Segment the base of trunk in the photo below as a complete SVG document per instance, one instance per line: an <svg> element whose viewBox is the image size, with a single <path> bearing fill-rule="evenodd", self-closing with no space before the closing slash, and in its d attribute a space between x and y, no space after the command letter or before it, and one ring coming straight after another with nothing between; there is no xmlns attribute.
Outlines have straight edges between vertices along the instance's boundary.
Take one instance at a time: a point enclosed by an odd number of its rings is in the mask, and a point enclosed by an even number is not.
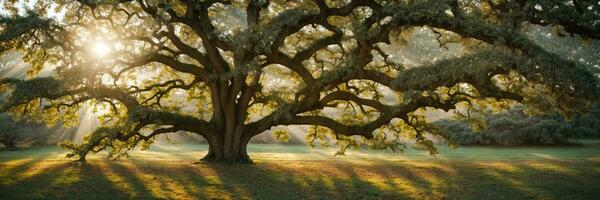
<svg viewBox="0 0 600 200"><path fill-rule="evenodd" d="M231 163L253 163L247 153L247 149L249 138L241 138L235 139L231 142L226 142L221 138L208 138L209 147L208 152L201 160L203 162Z"/></svg>
<svg viewBox="0 0 600 200"><path fill-rule="evenodd" d="M249 157L248 155L243 155L223 156L217 156L213 154L210 153L200 160L203 162L218 163L241 163L252 164L253 162Z"/></svg>
<svg viewBox="0 0 600 200"><path fill-rule="evenodd" d="M252 161L247 154L245 150L241 151L237 153L228 154L224 153L223 149L218 150L213 147L209 147L209 151L207 155L203 158L202 157L201 161L206 162L210 162L231 163L253 163Z"/></svg>
<svg viewBox="0 0 600 200"><path fill-rule="evenodd" d="M18 148L16 144L14 143L6 143L8 144L4 144L6 149L9 150L16 150Z"/></svg>

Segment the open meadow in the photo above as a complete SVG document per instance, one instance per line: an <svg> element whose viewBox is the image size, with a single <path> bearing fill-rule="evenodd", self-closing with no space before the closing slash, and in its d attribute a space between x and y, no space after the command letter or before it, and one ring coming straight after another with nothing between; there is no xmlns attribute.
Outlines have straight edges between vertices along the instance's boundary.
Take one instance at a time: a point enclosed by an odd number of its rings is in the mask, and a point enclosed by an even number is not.
<svg viewBox="0 0 600 200"><path fill-rule="evenodd" d="M305 146L251 144L248 151L256 164L209 164L196 162L206 151L209 146L198 144L176 145L154 145L149 151L133 151L130 157L115 161L104 159L105 153L89 157L87 164L81 164L64 157L67 151L54 147L35 147L12 151L0 151L0 199L309 199L598 199L600 195L600 142L590 141L581 147L518 147L506 148L484 147L463 147L455 149L440 147L440 154L434 157L430 156L425 152L410 150L402 154L367 150L351 151L345 156L333 156L335 149L312 149Z"/></svg>

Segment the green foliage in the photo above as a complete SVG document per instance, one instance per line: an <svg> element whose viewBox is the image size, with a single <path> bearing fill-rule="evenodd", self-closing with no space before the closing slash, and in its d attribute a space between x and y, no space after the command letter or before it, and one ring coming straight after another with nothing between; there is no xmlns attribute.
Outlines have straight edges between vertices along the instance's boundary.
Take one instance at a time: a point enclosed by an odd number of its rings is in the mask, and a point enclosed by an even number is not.
<svg viewBox="0 0 600 200"><path fill-rule="evenodd" d="M596 102L589 106L587 112L581 113L573 118L570 122L571 129L570 130L570 134L578 137L585 138L600 138L600 102Z"/></svg>
<svg viewBox="0 0 600 200"><path fill-rule="evenodd" d="M11 44L7 42L12 42L16 40L22 43L23 42L21 37L26 34L32 34L33 31L40 29L48 29L52 25L52 21L48 19L44 19L37 13L33 11L28 11L25 16L13 16L15 17L0 16L0 27L3 27L0 30L0 44ZM19 48L19 46L14 46L4 45L0 48L0 52L3 52L11 48Z"/></svg>
<svg viewBox="0 0 600 200"><path fill-rule="evenodd" d="M37 78L29 80L19 81L15 81L14 86L14 90L11 94L9 101L14 104L30 101L40 97L52 97L61 94L64 90L61 82L51 77L46 77L44 78Z"/></svg>
<svg viewBox="0 0 600 200"><path fill-rule="evenodd" d="M51 39L50 32L55 26L55 22L51 19L46 18L35 11L28 10L24 16L19 15L11 16L0 16L0 55L14 50L23 51L24 53L23 60L31 65L27 73L28 77L33 77L41 71L46 63L54 63L58 61L57 56L49 52L49 50L57 45L55 41Z"/></svg>
<svg viewBox="0 0 600 200"><path fill-rule="evenodd" d="M306 136L306 138L308 145L312 147L316 147L316 146L315 142L319 142L317 143L322 147L330 147L332 146L331 141L332 136L334 139L336 134L329 129L321 126L311 126Z"/></svg>
<svg viewBox="0 0 600 200"><path fill-rule="evenodd" d="M290 135L288 131L284 129L279 129L272 131L272 133L273 137L274 135L274 139L280 142L285 142L289 141L290 137Z"/></svg>
<svg viewBox="0 0 600 200"><path fill-rule="evenodd" d="M489 74L505 73L512 67L516 65L528 65L524 57L516 56L499 49L490 49L478 52L477 54L469 55L459 59L451 59L439 62L434 65L414 68L398 75L393 82L393 87L402 90L414 89L417 90L432 90L442 86L450 87L465 80L471 80L470 84L475 85L486 85L490 80Z"/></svg>
<svg viewBox="0 0 600 200"><path fill-rule="evenodd" d="M123 156L127 156L127 152L135 147L142 139L138 137L124 137L124 131L128 131L126 126L124 127L100 127L91 133L84 136L82 144L77 144L70 141L65 141L59 144L63 148L72 150L72 153L67 154L67 157L76 157L80 160L85 160L88 153L97 153L103 150L107 150L108 148L109 154L107 157L117 159ZM141 146L148 146L145 144Z"/></svg>
<svg viewBox="0 0 600 200"><path fill-rule="evenodd" d="M15 118L3 112L0 116L0 141L5 147L10 148L15 148L19 145L27 143L34 143L44 139L45 130L46 126L29 119L23 118Z"/></svg>
<svg viewBox="0 0 600 200"><path fill-rule="evenodd" d="M527 1L527 5L533 8L531 13L528 14L535 16L535 19L540 21L543 23L552 23L564 25L568 31L575 31L574 29L583 30L587 32L578 33L585 37L599 36L600 28L600 6L592 1L572 1L550 0L534 0L532 1ZM562 24L568 20L569 24Z"/></svg>
<svg viewBox="0 0 600 200"><path fill-rule="evenodd" d="M483 130L476 132L473 130L469 123L463 120L457 120L445 119L434 122L442 134L447 136L450 141L460 144L490 144L494 145L539 144L566 144L571 143L573 139L589 137L598 137L598 133L597 122L599 118L596 114L597 108L597 102L587 113L581 114L570 121L565 120L562 116L554 114L536 115L531 116L526 114L523 106L516 106L507 111L488 116L486 120L488 125Z"/></svg>

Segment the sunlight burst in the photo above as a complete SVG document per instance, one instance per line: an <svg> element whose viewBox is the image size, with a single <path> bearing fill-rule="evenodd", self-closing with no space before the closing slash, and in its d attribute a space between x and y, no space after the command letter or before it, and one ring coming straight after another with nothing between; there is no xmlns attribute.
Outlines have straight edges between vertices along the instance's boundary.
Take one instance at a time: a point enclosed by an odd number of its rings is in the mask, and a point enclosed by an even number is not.
<svg viewBox="0 0 600 200"><path fill-rule="evenodd" d="M95 41L92 47L92 51L94 55L95 56L99 58L105 57L107 55L111 52L111 49L109 45L105 42L101 40Z"/></svg>

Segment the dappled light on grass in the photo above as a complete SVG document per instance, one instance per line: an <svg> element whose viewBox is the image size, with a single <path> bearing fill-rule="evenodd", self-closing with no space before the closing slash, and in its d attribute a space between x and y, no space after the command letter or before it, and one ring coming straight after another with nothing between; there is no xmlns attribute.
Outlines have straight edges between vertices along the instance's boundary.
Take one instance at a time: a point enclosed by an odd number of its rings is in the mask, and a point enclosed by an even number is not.
<svg viewBox="0 0 600 200"><path fill-rule="evenodd" d="M160 172L156 174L152 173L148 173L144 170L142 170L135 165L130 163L114 162L113 167L121 170L125 174L133 174L133 176L129 176L133 180L144 186L145 194L149 194L154 197L160 198L163 193L167 192L171 194L174 198L189 197L181 187L182 183L176 184L170 177L180 177L179 175L175 176L170 176L174 173L178 173L179 169L173 170L170 173L166 171L157 171ZM159 168L154 170L160 170Z"/></svg>
<svg viewBox="0 0 600 200"><path fill-rule="evenodd" d="M533 153L531 154L542 158L549 159L554 159L554 157L550 155L538 153Z"/></svg>
<svg viewBox="0 0 600 200"><path fill-rule="evenodd" d="M495 162L491 163L481 163L477 165L480 166L484 168L493 168L497 170L495 171L499 171L505 173L518 173L522 172L521 169L520 169L513 165L512 164L500 162L501 163Z"/></svg>
<svg viewBox="0 0 600 200"><path fill-rule="evenodd" d="M188 199L200 197L210 199L279 199L283 197L290 199L322 199L326 198L341 199L354 198L397 199L401 198L420 199L481 199L485 198L504 199L559 198L563 199L582 198L592 199L600 189L598 182L600 178L600 159L596 159L600 153L600 147L585 148L589 154L586 159L568 158L580 148L562 148L561 152L550 149L535 149L536 152L552 155L557 159L545 159L531 154L527 157L507 157L506 153L499 150L483 159L479 158L474 160L465 159L469 154L479 152L482 148L466 148L457 153L448 152L447 159L433 159L409 152L405 155L363 151L343 157L333 157L327 149L310 149L292 146L276 148L270 145L251 146L256 161L254 165L232 165L196 163L199 157L206 152L203 145L184 145L175 147L159 145L147 151L133 151L131 157L116 161L104 159L101 154L90 157L88 164L79 164L63 157L60 149L49 150L44 148L25 149L16 157L9 152L0 152L0 176L4 178L0 182L0 199L33 199L37 198L58 199L88 198L101 199ZM282 157L277 152L289 154Z"/></svg>
<svg viewBox="0 0 600 200"><path fill-rule="evenodd" d="M528 166L529 167L537 170L544 171L554 172L563 174L567 174L574 175L578 173L577 171L569 167L554 163L546 162L530 162Z"/></svg>
<svg viewBox="0 0 600 200"><path fill-rule="evenodd" d="M135 185L129 182L124 176L119 173L114 169L108 166L108 163L104 162L98 162L98 167L102 172L102 173L106 175L107 180L111 182L115 187L116 188L123 193L129 194L130 197L136 197L140 195L136 189L138 189L134 187L140 185Z"/></svg>
<svg viewBox="0 0 600 200"><path fill-rule="evenodd" d="M57 153L49 154L44 156L14 160L11 160L6 163L1 164L2 168L0 172L0 177L13 177L10 179L4 179L4 181L9 182L17 182L29 179L38 175L45 172L50 165L38 165L38 163L49 163L58 162L55 160L59 157ZM62 154L60 157L64 157Z"/></svg>
<svg viewBox="0 0 600 200"><path fill-rule="evenodd" d="M497 181L497 184L505 185L509 185L513 188L513 192L529 198L546 199L556 198L557 195L563 195L559 191L565 187L566 182L574 181L575 186L584 182L591 184L597 184L595 179L594 181L581 176L589 176L598 178L599 174L593 172L589 174L579 170L589 170L585 168L580 168L572 166L583 164L578 162L559 162L544 160L546 161L527 161L521 165L516 165L512 163L497 163L481 164L487 169L483 173L488 176L494 177ZM572 188L565 192L571 196L574 191L581 192L582 188ZM523 176L531 176L531 179L523 179ZM551 170L556 168L566 170L566 171ZM578 178L571 180L572 177ZM553 189L551 191L545 189Z"/></svg>
<svg viewBox="0 0 600 200"><path fill-rule="evenodd" d="M64 174L52 180L49 184L53 186L66 185L75 185L79 182L80 182L82 177L80 177L84 174L82 173L84 169L78 168L67 168L61 172ZM42 171L48 170L50 168L46 168Z"/></svg>
<svg viewBox="0 0 600 200"><path fill-rule="evenodd" d="M28 167L34 160L34 158L27 158L29 159L12 160L5 162L2 163L2 167L0 172L0 176L3 177L7 177L11 176L14 178L8 179L1 179L3 185L4 184L13 184L19 181L19 176L18 176L13 172L20 172L24 170L21 168Z"/></svg>
<svg viewBox="0 0 600 200"><path fill-rule="evenodd" d="M543 193L540 193L536 194L536 191L532 189L527 187L523 182L523 181L513 178L504 173L499 172L501 171L495 170L490 170L485 173L489 176L495 177L500 183L508 185L515 189L514 190L514 191L518 191L519 194L525 194L533 196L531 197L536 197L542 194Z"/></svg>

